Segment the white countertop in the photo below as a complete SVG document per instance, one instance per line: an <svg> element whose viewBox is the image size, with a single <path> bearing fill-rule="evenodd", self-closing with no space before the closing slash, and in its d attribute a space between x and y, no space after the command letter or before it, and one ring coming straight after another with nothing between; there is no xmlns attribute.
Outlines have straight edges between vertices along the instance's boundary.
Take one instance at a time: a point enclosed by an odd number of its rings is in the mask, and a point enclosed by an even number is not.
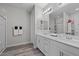
<svg viewBox="0 0 79 59"><path fill-rule="evenodd" d="M66 39L66 35L62 34L56 34L59 36L57 37L50 36L51 34L37 33L37 35L38 35L48 38L52 40L54 40L58 42L66 44L74 47L79 48L79 39L78 41L79 37L76 37L72 36L74 40L70 39Z"/></svg>

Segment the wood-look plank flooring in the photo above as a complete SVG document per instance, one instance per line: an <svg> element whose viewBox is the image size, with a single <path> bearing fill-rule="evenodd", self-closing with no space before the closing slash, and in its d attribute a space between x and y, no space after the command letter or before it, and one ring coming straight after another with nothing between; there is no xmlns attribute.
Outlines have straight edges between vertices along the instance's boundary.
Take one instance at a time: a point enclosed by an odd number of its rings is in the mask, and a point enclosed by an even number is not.
<svg viewBox="0 0 79 59"><path fill-rule="evenodd" d="M27 45L23 45L11 47L7 48L1 55L2 56L44 56L44 54L38 49L33 48L33 45L31 44L25 44Z"/></svg>

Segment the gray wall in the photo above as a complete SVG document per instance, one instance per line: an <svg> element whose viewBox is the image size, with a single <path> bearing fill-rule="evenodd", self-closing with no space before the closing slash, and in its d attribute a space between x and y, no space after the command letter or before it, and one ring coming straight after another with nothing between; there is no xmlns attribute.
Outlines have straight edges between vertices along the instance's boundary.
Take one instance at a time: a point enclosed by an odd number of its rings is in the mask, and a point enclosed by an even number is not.
<svg viewBox="0 0 79 59"><path fill-rule="evenodd" d="M6 32L7 30L6 37L6 43L7 47L18 45L28 43L30 43L30 29L29 31L30 27L30 20L29 16L30 16L28 12L27 13L25 9L21 9L9 6L4 6L0 5L0 15L6 16L8 18L6 19L7 25L6 23L7 27ZM19 27L19 25L23 26L23 35L22 36L18 36L14 37L12 34L12 28L15 26L18 25Z"/></svg>

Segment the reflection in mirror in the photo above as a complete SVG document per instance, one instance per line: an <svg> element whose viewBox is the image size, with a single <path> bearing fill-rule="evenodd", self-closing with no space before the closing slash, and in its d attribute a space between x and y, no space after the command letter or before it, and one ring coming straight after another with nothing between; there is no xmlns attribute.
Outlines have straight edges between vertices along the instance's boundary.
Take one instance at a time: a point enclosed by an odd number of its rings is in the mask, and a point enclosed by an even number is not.
<svg viewBox="0 0 79 59"><path fill-rule="evenodd" d="M54 15L52 14L50 14L49 17L49 22L50 32L52 33L56 33L56 20Z"/></svg>
<svg viewBox="0 0 79 59"><path fill-rule="evenodd" d="M64 33L64 34L75 35L79 36L79 3L76 3L76 4L75 3L69 3L69 4L65 5L63 7L59 8L57 10L54 10L54 12L53 12L49 15L49 27L50 27L50 32L52 32L52 33L58 33L58 34ZM56 9L56 8L55 9Z"/></svg>
<svg viewBox="0 0 79 59"><path fill-rule="evenodd" d="M74 35L79 36L79 3L69 3L65 4L67 3L61 4L60 3L60 7L56 7L58 6L57 4L56 6L52 3L49 7L50 7L50 6L53 8L53 12L50 14L49 15L49 19L47 23L46 20L47 20L46 17L48 17L43 15L41 20L44 20L40 23L43 23L39 26L43 29L41 30L46 30L48 26L49 28L50 33L64 34L71 35L72 35L76 36ZM48 24L50 25L47 25ZM52 5L52 6L51 6L51 5ZM53 6L53 5L54 5L54 6Z"/></svg>
<svg viewBox="0 0 79 59"><path fill-rule="evenodd" d="M40 26L41 30L48 30L48 22L44 20L40 20Z"/></svg>

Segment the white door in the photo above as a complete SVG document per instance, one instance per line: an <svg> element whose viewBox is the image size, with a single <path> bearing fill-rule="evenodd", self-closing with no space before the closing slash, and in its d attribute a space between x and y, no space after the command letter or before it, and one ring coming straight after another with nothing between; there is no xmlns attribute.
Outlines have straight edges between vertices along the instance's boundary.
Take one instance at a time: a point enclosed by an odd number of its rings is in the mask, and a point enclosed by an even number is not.
<svg viewBox="0 0 79 59"><path fill-rule="evenodd" d="M0 51L5 48L5 20L1 18L0 19Z"/></svg>

